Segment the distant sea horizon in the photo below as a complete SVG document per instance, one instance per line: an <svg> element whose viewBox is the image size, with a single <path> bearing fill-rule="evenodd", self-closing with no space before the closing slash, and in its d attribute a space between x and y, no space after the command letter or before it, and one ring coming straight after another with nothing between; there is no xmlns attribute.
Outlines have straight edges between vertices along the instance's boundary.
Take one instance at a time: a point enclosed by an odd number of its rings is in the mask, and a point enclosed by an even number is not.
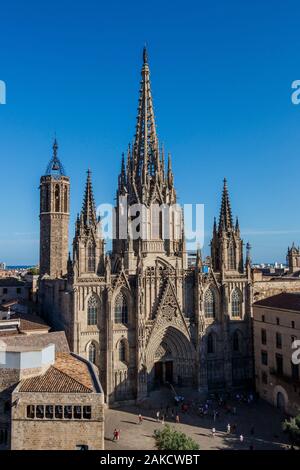
<svg viewBox="0 0 300 470"><path fill-rule="evenodd" d="M35 265L7 265L6 268L6 270L20 270L29 269L33 267L35 267Z"/></svg>

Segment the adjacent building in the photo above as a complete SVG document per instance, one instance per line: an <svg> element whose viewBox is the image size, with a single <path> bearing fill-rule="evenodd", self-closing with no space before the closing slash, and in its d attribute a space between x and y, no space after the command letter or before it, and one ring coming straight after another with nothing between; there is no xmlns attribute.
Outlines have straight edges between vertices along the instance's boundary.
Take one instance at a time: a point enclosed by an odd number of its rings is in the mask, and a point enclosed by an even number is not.
<svg viewBox="0 0 300 470"><path fill-rule="evenodd" d="M255 302L253 306L253 320L255 363L255 372L256 388L260 396L275 406L280 408L289 414L294 415L300 412L300 380L299 365L296 360L292 360L292 355L295 350L293 347L295 340L300 340L300 292L284 292ZM298 357L300 360L300 353Z"/></svg>
<svg viewBox="0 0 300 470"><path fill-rule="evenodd" d="M25 450L53 450L104 449L104 395L98 378L98 374L93 365L83 358L71 353L64 332L47 332L44 322L15 319L0 320L0 449Z"/></svg>

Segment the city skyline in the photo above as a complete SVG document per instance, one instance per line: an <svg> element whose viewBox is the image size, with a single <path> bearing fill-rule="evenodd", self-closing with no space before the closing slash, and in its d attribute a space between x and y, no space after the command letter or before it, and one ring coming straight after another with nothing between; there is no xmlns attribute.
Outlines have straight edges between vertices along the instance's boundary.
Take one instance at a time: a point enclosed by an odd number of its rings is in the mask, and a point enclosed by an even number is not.
<svg viewBox="0 0 300 470"><path fill-rule="evenodd" d="M159 140L172 155L175 182L180 203L205 203L205 243L204 254L208 254L214 216L218 217L223 177L227 177L233 214L239 216L242 239L251 243L253 262L285 262L287 247L300 241L300 226L295 215L298 209L296 178L299 167L297 144L300 108L291 103L291 84L298 76L297 50L300 38L296 23L288 13L289 9L272 11L265 1L249 10L239 8L238 2L230 2L226 7L219 2L209 7L189 1L189 13L180 11L180 4L176 1L172 10L162 6L157 18L157 2L146 19L144 29L126 35L138 16L134 2L125 10L118 1L118 13L114 17L111 6L101 7L91 0L86 8L76 5L68 27L68 38L64 32L64 22L68 21L68 2L45 7L44 13L34 8L33 1L25 13L21 2L12 2L20 7L17 12L7 5L3 9L3 29L0 34L4 46L0 53L3 67L0 78L7 84L7 103L0 106L0 150L3 157L2 192L9 196L1 199L0 208L6 222L2 225L0 237L0 259L9 264L35 264L38 260L39 241L38 220L38 183L51 157L53 137L56 131L59 145L59 155L72 182L70 240L74 237L74 222L81 205L87 168L92 169L96 203L113 202L121 156L134 136L141 54L145 40L148 45L154 103ZM7 40L12 27L18 27L24 35L24 44ZM294 2L289 2L294 16L300 7ZM156 32L151 27L153 19L157 19ZM83 23L80 32L77 27L80 19ZM182 29L184 36L178 35L178 28ZM23 24L24 13L29 22Z"/></svg>

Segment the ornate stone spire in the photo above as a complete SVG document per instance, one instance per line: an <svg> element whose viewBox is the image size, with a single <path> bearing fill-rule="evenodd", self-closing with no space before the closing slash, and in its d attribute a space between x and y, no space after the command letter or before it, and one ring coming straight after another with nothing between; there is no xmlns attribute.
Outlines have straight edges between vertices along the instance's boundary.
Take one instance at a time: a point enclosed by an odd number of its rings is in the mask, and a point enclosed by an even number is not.
<svg viewBox="0 0 300 470"><path fill-rule="evenodd" d="M125 192L126 190L126 174L125 163L124 152L122 155L121 165L121 169L119 177L119 193L121 194Z"/></svg>
<svg viewBox="0 0 300 470"><path fill-rule="evenodd" d="M84 197L83 205L81 214L81 218L82 222L85 227L96 226L97 224L96 210L93 193L92 186L91 176L91 172L89 169L87 172L87 178Z"/></svg>
<svg viewBox="0 0 300 470"><path fill-rule="evenodd" d="M221 207L219 221L219 231L223 231L221 230L227 231L231 229L233 229L233 223L231 209L228 190L227 185L227 181L225 177L224 180Z"/></svg>
<svg viewBox="0 0 300 470"><path fill-rule="evenodd" d="M150 72L148 62L148 56L146 48L143 49L143 64L141 74L142 77L141 82L139 98L135 139L133 149L133 168L135 183L137 188L142 185L145 185L160 169L160 164L158 138L157 139L155 120L150 81Z"/></svg>

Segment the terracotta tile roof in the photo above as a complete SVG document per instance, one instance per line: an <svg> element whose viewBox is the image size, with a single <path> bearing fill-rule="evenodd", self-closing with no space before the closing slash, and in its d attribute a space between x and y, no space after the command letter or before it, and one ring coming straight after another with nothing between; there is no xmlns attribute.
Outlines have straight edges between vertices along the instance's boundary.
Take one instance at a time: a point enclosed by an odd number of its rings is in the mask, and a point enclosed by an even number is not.
<svg viewBox="0 0 300 470"><path fill-rule="evenodd" d="M11 315L10 319L15 319L20 318L21 322L20 323L20 330L23 331L40 330L44 330L48 331L50 330L50 326L49 326L39 317L35 315L25 314L26 313L21 313L19 314L15 314Z"/></svg>
<svg viewBox="0 0 300 470"><path fill-rule="evenodd" d="M274 308L289 310L294 311L300 313L300 292L286 292L260 300L254 303L254 306L260 306Z"/></svg>
<svg viewBox="0 0 300 470"><path fill-rule="evenodd" d="M24 392L65 393L92 393L94 389L93 381L90 372L86 363L75 357L70 354L64 353L58 353L54 365L49 367L45 374L24 380L21 383L19 391Z"/></svg>
<svg viewBox="0 0 300 470"><path fill-rule="evenodd" d="M54 332L38 334L32 334L28 335L24 334L14 334L7 336L5 334L5 342L8 348L19 349L19 350L31 348L37 348L44 347L50 344L55 344L55 350L57 353L62 352L69 353L69 348L65 334L62 330L59 332Z"/></svg>

